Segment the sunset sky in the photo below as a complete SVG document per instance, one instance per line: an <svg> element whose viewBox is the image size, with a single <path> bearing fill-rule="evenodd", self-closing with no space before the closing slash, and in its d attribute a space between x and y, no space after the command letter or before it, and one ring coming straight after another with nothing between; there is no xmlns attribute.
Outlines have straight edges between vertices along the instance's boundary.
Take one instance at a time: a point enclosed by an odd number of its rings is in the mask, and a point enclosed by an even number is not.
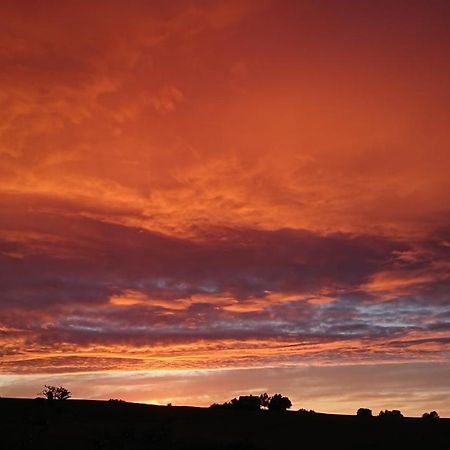
<svg viewBox="0 0 450 450"><path fill-rule="evenodd" d="M353 414L358 407L401 409L406 416L433 410L450 417L450 2L446 0L275 0L153 1L2 0L0 4L0 396L35 397L45 384L65 385L78 397L206 406L244 393L279 392L290 397L294 407Z"/></svg>

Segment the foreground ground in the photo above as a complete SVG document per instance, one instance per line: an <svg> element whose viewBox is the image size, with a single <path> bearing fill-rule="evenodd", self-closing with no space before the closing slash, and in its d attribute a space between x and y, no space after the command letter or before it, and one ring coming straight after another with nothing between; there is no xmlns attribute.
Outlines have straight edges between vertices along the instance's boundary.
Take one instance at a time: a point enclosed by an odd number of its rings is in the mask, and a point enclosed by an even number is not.
<svg viewBox="0 0 450 450"><path fill-rule="evenodd" d="M354 416L346 416L319 414L305 417L296 412L274 413L266 411L250 412L184 407L162 407L120 402L69 400L64 402L21 399L0 399L0 450L31 449L41 448L70 450L111 449L137 450L144 449L194 449L198 450L243 449L386 449L420 448L425 449L450 449L450 419L428 422L421 419L409 418L394 422L388 422L377 419L361 420Z"/></svg>

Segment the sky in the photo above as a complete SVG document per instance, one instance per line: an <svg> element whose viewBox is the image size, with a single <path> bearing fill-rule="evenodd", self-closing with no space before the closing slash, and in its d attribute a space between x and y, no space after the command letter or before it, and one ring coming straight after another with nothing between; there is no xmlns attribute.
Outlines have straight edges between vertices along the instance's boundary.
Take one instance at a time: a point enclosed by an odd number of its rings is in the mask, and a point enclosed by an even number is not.
<svg viewBox="0 0 450 450"><path fill-rule="evenodd" d="M450 3L445 0L324 0L104 1L2 0L0 12L0 396L35 397L45 384L65 385L75 397L206 406L246 393L279 392L292 398L294 406L325 412L354 413L358 407L398 409L411 416L433 410L450 417L450 89Z"/></svg>

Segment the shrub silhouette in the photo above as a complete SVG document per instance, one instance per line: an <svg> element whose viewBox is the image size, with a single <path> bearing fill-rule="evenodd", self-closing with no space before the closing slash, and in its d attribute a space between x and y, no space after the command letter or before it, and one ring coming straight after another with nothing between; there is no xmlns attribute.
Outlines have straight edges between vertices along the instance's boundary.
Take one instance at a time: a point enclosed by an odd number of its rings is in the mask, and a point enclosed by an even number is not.
<svg viewBox="0 0 450 450"><path fill-rule="evenodd" d="M425 412L422 416L423 419L428 420L437 420L440 418L438 413L436 411L432 411L430 412Z"/></svg>
<svg viewBox="0 0 450 450"><path fill-rule="evenodd" d="M260 410L260 400L259 396L249 395L251 396L241 396L238 398L234 398L230 401L222 404L215 403L209 406L214 409L229 409L244 410L248 411L253 410Z"/></svg>
<svg viewBox="0 0 450 450"><path fill-rule="evenodd" d="M251 411L260 410L261 407L267 408L272 411L280 411L288 409L292 406L291 402L288 397L285 397L280 394L276 394L272 397L265 393L259 396L249 395L240 396L239 398L234 398L230 401L222 404L214 403L209 408L216 409L233 409Z"/></svg>
<svg viewBox="0 0 450 450"><path fill-rule="evenodd" d="M285 397L280 394L275 394L275 395L271 397L268 405L268 409L271 411L284 411L287 409L291 408L292 404L289 398Z"/></svg>
<svg viewBox="0 0 450 450"><path fill-rule="evenodd" d="M214 403L209 406L210 409L228 409L230 405L227 402L222 404L218 403Z"/></svg>
<svg viewBox="0 0 450 450"><path fill-rule="evenodd" d="M383 419L396 420L403 418L401 411L397 410L384 410L386 411L381 410L378 415L379 417Z"/></svg>
<svg viewBox="0 0 450 450"><path fill-rule="evenodd" d="M40 393L43 395L50 401L55 399L56 400L66 400L70 398L72 394L69 390L61 386L57 387L53 386L45 385L43 391Z"/></svg>
<svg viewBox="0 0 450 450"><path fill-rule="evenodd" d="M311 410L303 409L305 408L300 408L298 411L299 414L306 416L311 416L316 414L316 412L315 411L310 409Z"/></svg>
<svg viewBox="0 0 450 450"><path fill-rule="evenodd" d="M372 415L372 410L367 408L359 408L356 413L357 417L362 418L370 418L374 415Z"/></svg>
<svg viewBox="0 0 450 450"><path fill-rule="evenodd" d="M270 396L266 393L264 393L259 396L260 402L260 406L266 408L268 408L270 400Z"/></svg>
<svg viewBox="0 0 450 450"><path fill-rule="evenodd" d="M235 398L231 400L231 403L233 407L237 409L249 411L252 410L259 410L261 405L260 404L260 397L258 396L248 395L250 396L241 396L237 399Z"/></svg>

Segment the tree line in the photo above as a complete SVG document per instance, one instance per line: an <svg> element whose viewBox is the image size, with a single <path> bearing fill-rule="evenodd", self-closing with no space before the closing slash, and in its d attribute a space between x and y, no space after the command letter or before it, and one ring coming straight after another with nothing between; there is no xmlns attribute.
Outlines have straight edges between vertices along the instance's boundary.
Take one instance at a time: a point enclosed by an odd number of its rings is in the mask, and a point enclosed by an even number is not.
<svg viewBox="0 0 450 450"><path fill-rule="evenodd" d="M277 394L270 396L266 393L257 396L249 395L240 396L222 404L214 403L209 408L219 409L252 410L259 410L263 408L273 411L284 411L287 409L291 408L292 404L289 398L281 395L282 394Z"/></svg>
<svg viewBox="0 0 450 450"><path fill-rule="evenodd" d="M263 409L271 411L285 411L292 407L292 402L288 397L278 393L271 396L266 393L258 395L243 395L223 403L214 403L210 405L210 409L221 409L251 411L257 411ZM68 400L73 395L67 388L60 386L55 386L45 385L44 388L38 395L43 395L48 401L59 400ZM390 420L398 420L404 417L400 410L381 410L378 414L378 418ZM368 408L359 408L356 413L357 417L363 419L370 419L374 417L372 410ZM422 418L426 420L436 420L440 418L439 414L435 411L423 413ZM312 416L317 413L313 410L307 410L301 407L298 411L299 414ZM124 400L110 399L110 401L119 402Z"/></svg>

